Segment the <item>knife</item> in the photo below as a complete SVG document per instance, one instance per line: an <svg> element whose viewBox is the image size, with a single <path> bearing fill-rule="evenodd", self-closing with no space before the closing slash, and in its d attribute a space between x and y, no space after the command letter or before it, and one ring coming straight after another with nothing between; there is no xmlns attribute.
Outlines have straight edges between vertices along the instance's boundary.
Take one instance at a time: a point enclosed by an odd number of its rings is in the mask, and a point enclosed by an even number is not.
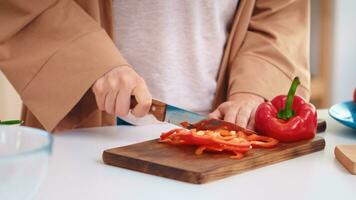
<svg viewBox="0 0 356 200"><path fill-rule="evenodd" d="M165 103L158 100L152 99L152 104L150 108L149 113L153 115L158 121L170 123L179 126L184 127L180 124L183 122L187 122L192 125L206 119L210 119L208 126L210 125L216 127L225 126L229 127L233 126L235 130L242 131L247 133L256 134L256 132L239 126L233 123L228 122L218 119L212 119L206 116L190 111L171 105ZM131 97L130 108L134 108L137 104L135 97Z"/></svg>

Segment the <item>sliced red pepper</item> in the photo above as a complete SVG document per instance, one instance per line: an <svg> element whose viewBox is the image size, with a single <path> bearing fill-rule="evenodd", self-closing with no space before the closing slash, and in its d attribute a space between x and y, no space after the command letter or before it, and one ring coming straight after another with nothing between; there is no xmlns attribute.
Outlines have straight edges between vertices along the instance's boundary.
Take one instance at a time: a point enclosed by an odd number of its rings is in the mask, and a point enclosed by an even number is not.
<svg viewBox="0 0 356 200"><path fill-rule="evenodd" d="M274 139L269 137L252 134L247 134L241 131L232 131L219 127L215 127L215 130L199 130L193 129L189 130L183 129L174 129L166 133L163 133L160 138L160 142L165 142L170 144L181 145L199 145L195 152L198 155L202 154L205 151L212 151L217 152L226 151L230 152L234 154L233 158L240 159L247 152L253 147L271 148L277 145L278 141ZM204 129L204 123L200 123L200 128Z"/></svg>
<svg viewBox="0 0 356 200"><path fill-rule="evenodd" d="M247 137L253 147L257 147L270 148L274 147L278 144L278 140L277 140L273 138L259 135L253 134L252 134L248 136Z"/></svg>
<svg viewBox="0 0 356 200"><path fill-rule="evenodd" d="M176 134L174 133L182 131L185 129L176 128L178 129L174 129L169 131L165 133L162 133L160 137L161 140L163 140L167 138L173 134Z"/></svg>
<svg viewBox="0 0 356 200"><path fill-rule="evenodd" d="M275 139L270 137L262 136L254 134L248 135L245 133L241 131L237 131L236 135L234 136L231 135L229 130L223 129L220 127L214 127L217 128L213 131L218 133L219 131L220 135L225 135L225 137L219 136L213 139L219 143L228 145L232 144L231 139L235 138L239 138L241 141L241 138L246 139L246 142L247 142L255 147L259 147L270 148L274 147L278 144L278 140ZM208 121L204 120L204 121L194 125L194 126L198 126L199 128L204 129L207 127L203 125L206 125ZM248 146L247 143L245 143L245 146ZM222 140L227 140L227 144L225 141Z"/></svg>
<svg viewBox="0 0 356 200"><path fill-rule="evenodd" d="M204 146L204 145L199 147L195 150L195 154L198 155L204 154L202 153L206 150L207 150L220 152L224 150L223 147L219 146L221 147L217 146Z"/></svg>
<svg viewBox="0 0 356 200"><path fill-rule="evenodd" d="M220 145L225 145L226 147L235 148L247 148L251 145L250 144L247 140L242 141L238 141L234 140L237 138L234 138L228 141L221 138L221 136L217 135L207 135L206 133L210 131L196 131L195 129L191 129L191 134L184 134L179 136L180 138L188 143L192 144L213 146L217 144Z"/></svg>
<svg viewBox="0 0 356 200"><path fill-rule="evenodd" d="M208 146L201 146L197 148L195 152L196 155L200 155L203 154L204 151L211 151L216 152L229 151L235 154L234 156L231 156L231 158L240 159L244 156L244 152L245 153L250 149L244 148L246 149L237 149L233 150L224 148L225 147Z"/></svg>
<svg viewBox="0 0 356 200"><path fill-rule="evenodd" d="M244 154L240 152L236 151L234 151L235 155L234 156L230 156L230 158L238 159L242 159L244 156Z"/></svg>

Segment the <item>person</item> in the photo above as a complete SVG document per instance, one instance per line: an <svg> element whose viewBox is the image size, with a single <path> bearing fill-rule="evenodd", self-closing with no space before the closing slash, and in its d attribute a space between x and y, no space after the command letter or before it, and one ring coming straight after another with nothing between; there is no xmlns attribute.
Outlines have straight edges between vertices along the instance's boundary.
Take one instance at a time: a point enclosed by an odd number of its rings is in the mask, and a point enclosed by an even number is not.
<svg viewBox="0 0 356 200"><path fill-rule="evenodd" d="M203 1L175 0L140 1L134 0L40 0L33 1L4 0L0 2L0 68L19 94L24 104L22 115L25 125L42 128L52 132L76 128L109 125L115 124L115 116L125 116L129 113L130 95L134 95L139 104L132 110L132 114L138 117L146 115L150 107L153 97L190 110L226 120L251 129L254 127L254 113L258 105L265 100L270 100L276 95L286 93L293 77L299 76L302 84L297 93L308 101L310 96L309 47L309 2L305 0L229 0L223 1L207 0Z"/></svg>

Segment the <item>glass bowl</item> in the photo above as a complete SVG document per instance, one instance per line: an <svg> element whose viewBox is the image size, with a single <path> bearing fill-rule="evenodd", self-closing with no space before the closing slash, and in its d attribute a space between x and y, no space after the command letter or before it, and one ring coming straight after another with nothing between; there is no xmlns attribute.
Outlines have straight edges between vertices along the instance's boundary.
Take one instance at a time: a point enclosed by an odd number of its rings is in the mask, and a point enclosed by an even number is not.
<svg viewBox="0 0 356 200"><path fill-rule="evenodd" d="M6 126L0 125L0 200L25 200L32 199L36 193L47 172L48 162L52 149L53 140L51 134L42 130L38 129L21 126Z"/></svg>

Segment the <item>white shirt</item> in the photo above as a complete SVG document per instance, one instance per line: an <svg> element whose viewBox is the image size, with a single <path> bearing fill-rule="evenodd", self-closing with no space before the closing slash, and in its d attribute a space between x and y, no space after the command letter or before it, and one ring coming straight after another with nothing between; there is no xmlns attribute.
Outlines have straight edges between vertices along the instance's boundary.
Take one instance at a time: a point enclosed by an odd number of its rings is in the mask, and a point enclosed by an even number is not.
<svg viewBox="0 0 356 200"><path fill-rule="evenodd" d="M113 5L116 27L116 45L123 55L139 75L144 78L153 98L193 111L207 114L211 109L216 87L217 75L230 26L238 4L238 0L114 0Z"/></svg>

